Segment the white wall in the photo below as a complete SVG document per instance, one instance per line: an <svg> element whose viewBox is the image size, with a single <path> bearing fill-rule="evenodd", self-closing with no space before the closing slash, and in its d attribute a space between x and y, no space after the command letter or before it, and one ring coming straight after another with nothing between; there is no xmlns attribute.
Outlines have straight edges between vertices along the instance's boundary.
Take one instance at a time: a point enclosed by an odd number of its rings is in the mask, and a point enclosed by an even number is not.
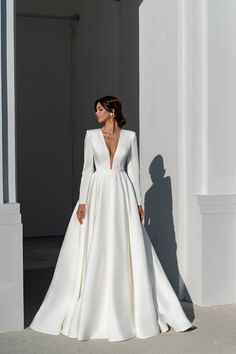
<svg viewBox="0 0 236 354"><path fill-rule="evenodd" d="M144 0L141 4L139 9L140 31L140 137L141 183L146 215L152 209L154 215L146 226L150 238L169 278L177 293L179 292L178 285L178 268L176 256L180 253L179 262L182 258L181 245L179 238L179 220L178 216L179 208L179 191L178 187L179 181L178 175L179 145L178 90L178 2L171 0ZM160 225L165 204L159 205L159 200L163 199L163 204L169 197L172 193L173 207L173 214L170 206L167 224ZM160 159L163 159L166 179L152 182L152 178L156 179L161 172ZM174 225L170 226L172 216ZM150 169L152 163L152 171L150 176ZM176 252L176 242L177 244L177 255Z"/></svg>
<svg viewBox="0 0 236 354"><path fill-rule="evenodd" d="M150 207L154 210L159 205L155 195L158 183L154 184L154 188L149 190L152 183L148 174L150 163L157 154L162 154L167 172L172 179L173 209L178 263L180 274L180 297L201 305L210 305L236 303L236 293L233 270L236 266L234 254L235 246L235 222L236 218L235 197L235 166L236 154L234 134L235 130L235 86L236 82L235 69L235 34L234 27L236 12L236 5L234 1L215 1L211 0L193 1L182 0L176 1L144 1L140 7L140 81L141 179L145 197L152 193L154 197Z"/></svg>
<svg viewBox="0 0 236 354"><path fill-rule="evenodd" d="M236 127L236 36L235 28L236 18L236 2L233 0L224 1L220 0L208 0L208 62L209 68L208 73L209 97L208 95L209 118L209 194L227 194L236 193L236 159L235 155L236 147L236 141L235 137Z"/></svg>

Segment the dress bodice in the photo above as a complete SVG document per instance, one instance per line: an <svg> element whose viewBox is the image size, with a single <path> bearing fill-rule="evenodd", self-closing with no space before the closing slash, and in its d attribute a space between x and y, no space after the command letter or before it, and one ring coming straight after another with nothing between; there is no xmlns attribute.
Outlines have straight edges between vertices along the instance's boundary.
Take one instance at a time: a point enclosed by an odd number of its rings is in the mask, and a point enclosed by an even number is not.
<svg viewBox="0 0 236 354"><path fill-rule="evenodd" d="M90 177L96 171L97 174L101 170L110 173L125 171L125 164L127 159L127 173L133 185L135 192L138 205L141 205L140 175L139 170L139 162L137 142L136 131L121 129L119 138L112 162L112 169L110 166L110 154L104 137L101 129L91 129L86 131L84 142L84 161L81 179L79 196L80 204L86 204L87 191Z"/></svg>

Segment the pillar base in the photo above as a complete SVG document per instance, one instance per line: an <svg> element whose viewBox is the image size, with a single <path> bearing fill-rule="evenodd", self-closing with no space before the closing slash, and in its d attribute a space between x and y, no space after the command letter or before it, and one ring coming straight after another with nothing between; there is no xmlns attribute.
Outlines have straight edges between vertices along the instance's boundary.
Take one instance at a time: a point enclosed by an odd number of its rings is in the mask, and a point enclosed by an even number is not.
<svg viewBox="0 0 236 354"><path fill-rule="evenodd" d="M202 247L201 252L202 257L201 262L201 305L205 306L214 305L236 304L236 290L235 273L236 265L235 248L236 242L235 238L236 228L236 195L203 195L198 197L202 221L201 240Z"/></svg>
<svg viewBox="0 0 236 354"><path fill-rule="evenodd" d="M23 226L21 220L20 207L20 203L6 203L4 204L0 204L0 314L1 312L0 321L0 332L24 329L24 318L23 295Z"/></svg>

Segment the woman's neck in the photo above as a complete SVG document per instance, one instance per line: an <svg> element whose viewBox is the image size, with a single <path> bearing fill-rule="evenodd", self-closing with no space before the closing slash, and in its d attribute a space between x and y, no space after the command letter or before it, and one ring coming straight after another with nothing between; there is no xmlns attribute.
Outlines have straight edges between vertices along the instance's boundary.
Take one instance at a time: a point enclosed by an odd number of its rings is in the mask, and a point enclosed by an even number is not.
<svg viewBox="0 0 236 354"><path fill-rule="evenodd" d="M107 132L111 134L114 134L120 130L120 127L119 127L117 122L114 119L114 122L106 122L103 127L102 130L105 132Z"/></svg>

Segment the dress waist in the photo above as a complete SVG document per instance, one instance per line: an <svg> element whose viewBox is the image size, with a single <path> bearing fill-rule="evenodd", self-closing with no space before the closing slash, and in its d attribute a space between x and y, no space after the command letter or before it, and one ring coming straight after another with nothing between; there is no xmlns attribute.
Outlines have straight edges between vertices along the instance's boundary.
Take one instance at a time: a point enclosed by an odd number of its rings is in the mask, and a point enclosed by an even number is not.
<svg viewBox="0 0 236 354"><path fill-rule="evenodd" d="M124 168L118 168L112 167L112 169L104 167L105 168L96 168L95 172L107 172L111 173L116 172L125 172Z"/></svg>

